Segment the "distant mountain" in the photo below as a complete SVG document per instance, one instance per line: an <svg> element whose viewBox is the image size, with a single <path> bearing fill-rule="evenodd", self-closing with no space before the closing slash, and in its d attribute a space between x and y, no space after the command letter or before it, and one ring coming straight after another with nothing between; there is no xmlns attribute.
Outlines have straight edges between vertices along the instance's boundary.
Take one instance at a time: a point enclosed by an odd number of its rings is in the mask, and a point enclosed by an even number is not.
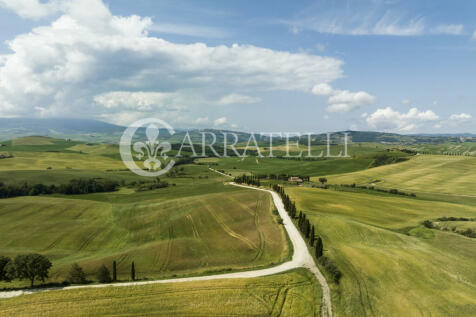
<svg viewBox="0 0 476 317"><path fill-rule="evenodd" d="M72 138L80 140L90 140L107 141L116 138L124 131L124 127L119 126L101 121L85 119L57 118L47 118L43 119L33 118L0 118L0 140L5 140L25 136L33 135L46 136L60 138ZM102 138L106 136L106 140Z"/></svg>
<svg viewBox="0 0 476 317"><path fill-rule="evenodd" d="M125 127L96 120L85 119L55 118L40 119L36 118L0 118L0 141L33 135L60 138L70 138L75 140L95 142L118 143ZM342 142L344 133L348 134L350 142L364 142L406 144L419 144L423 143L438 144L451 142L476 141L476 135L467 133L457 134L426 134L404 135L393 133L387 133L367 131L343 131L332 133L331 142ZM212 132L216 134L218 144L223 144L223 132L236 133L238 137L238 143L246 143L250 137L250 133L223 130L207 129L175 129L176 134L170 135L165 128L160 130L159 138L174 143L182 143L188 130L193 143L202 143L202 132ZM314 134L312 138L312 144L324 144L327 140L327 134ZM140 128L137 133L138 138L145 138L145 128ZM268 142L268 138L255 135L257 142ZM273 141L275 145L281 144L286 140L275 137ZM307 144L307 136L301 138L301 144ZM233 136L228 136L228 144L234 142ZM212 141L211 135L206 135L207 143Z"/></svg>

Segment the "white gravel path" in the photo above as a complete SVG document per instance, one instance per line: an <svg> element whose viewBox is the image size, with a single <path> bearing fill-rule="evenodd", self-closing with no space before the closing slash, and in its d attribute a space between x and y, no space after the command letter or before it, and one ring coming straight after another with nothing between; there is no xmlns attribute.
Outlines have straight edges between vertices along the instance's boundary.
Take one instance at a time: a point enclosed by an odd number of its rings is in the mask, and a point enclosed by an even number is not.
<svg viewBox="0 0 476 317"><path fill-rule="evenodd" d="M332 317L332 310L330 292L329 287L324 277L316 265L312 256L309 252L306 243L286 212L282 201L278 194L273 191L234 183L232 181L231 185L267 192L271 194L275 205L280 215L283 220L283 224L287 232L293 246L294 252L292 260L277 266L259 270L203 276L171 279L147 281L104 284L86 285L50 288L12 291L0 292L0 298L9 298L39 292L55 290L67 290L85 288L120 287L138 285L187 282L239 278L250 278L267 276L288 271L292 269L303 267L309 269L316 277L322 288L322 299L321 316L326 317ZM212 169L209 169L226 176L230 176Z"/></svg>

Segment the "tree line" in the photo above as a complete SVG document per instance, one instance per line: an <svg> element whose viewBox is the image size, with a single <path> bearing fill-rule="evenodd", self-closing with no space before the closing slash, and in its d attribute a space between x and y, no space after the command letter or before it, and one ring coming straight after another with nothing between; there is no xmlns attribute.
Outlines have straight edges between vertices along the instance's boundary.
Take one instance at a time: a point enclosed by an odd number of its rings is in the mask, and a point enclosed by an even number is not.
<svg viewBox="0 0 476 317"><path fill-rule="evenodd" d="M20 185L16 184L5 184L0 181L0 198L8 198L20 196L32 196L53 194L57 193L70 195L103 192L109 192L116 191L120 184L116 181L104 179L92 178L90 179L76 179L70 180L70 182L66 184L62 184L58 186L53 184L52 185L38 184L31 185L26 182Z"/></svg>
<svg viewBox="0 0 476 317"><path fill-rule="evenodd" d="M296 216L297 212L296 205L285 192L283 187L277 184L273 185L273 190L279 194L283 202L284 207L291 219L297 219L297 227L310 247L314 249L314 255L317 260L332 277L335 283L339 283L342 274L335 264L328 258L323 255L324 247L322 238L316 234L315 226L311 223L306 214L302 211Z"/></svg>
<svg viewBox="0 0 476 317"><path fill-rule="evenodd" d="M259 179L257 176L251 175L250 176L243 174L242 176L238 176L234 178L234 182L240 184L245 184L255 186L261 186L261 184Z"/></svg>
<svg viewBox="0 0 476 317"><path fill-rule="evenodd" d="M51 269L52 265L51 261L45 256L40 254L32 253L30 254L17 255L14 259L4 256L0 256L0 281L10 282L15 279L27 279L30 283L30 287L34 287L35 281L45 282L49 275L49 270ZM75 262L71 267L66 280L63 284L84 284L91 283L91 281L87 280L84 270ZM103 283L117 282L117 262L113 260L112 267L112 277L109 269L104 264L99 267L96 272L96 278L98 282ZM135 282L136 279L136 273L134 260L131 262L130 279Z"/></svg>

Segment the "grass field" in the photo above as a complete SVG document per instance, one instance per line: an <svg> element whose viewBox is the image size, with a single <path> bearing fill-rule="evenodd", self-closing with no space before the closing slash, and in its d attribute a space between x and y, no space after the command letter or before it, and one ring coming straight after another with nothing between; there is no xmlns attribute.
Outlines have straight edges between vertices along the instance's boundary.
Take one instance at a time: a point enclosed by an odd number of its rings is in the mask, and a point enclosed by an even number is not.
<svg viewBox="0 0 476 317"><path fill-rule="evenodd" d="M278 316L301 317L319 316L320 298L320 287L307 270L301 269L287 273L267 277L248 279L208 281L197 283L157 284L144 286L112 287L101 289L88 289L65 291L55 291L14 298L0 301L0 315L5 316L118 316L257 316Z"/></svg>
<svg viewBox="0 0 476 317"><path fill-rule="evenodd" d="M276 174L307 175L311 176L350 172L367 168L372 160L368 158L354 159L324 159L313 161L308 161L288 160L276 158L262 158L248 157L244 159L233 157L219 159L214 168L223 170L234 175L239 175L251 172L255 174ZM209 159L204 161L209 162Z"/></svg>
<svg viewBox="0 0 476 317"><path fill-rule="evenodd" d="M413 158L406 162L374 168L368 170L340 175L328 176L329 183L336 184L350 184L355 183L359 185L369 185L373 184L377 187L402 189L407 191L441 193L455 195L463 195L476 196L474 189L474 185L476 185L476 158L472 157L454 156L446 156L420 155Z"/></svg>
<svg viewBox="0 0 476 317"><path fill-rule="evenodd" d="M187 166L183 172L183 176L164 179L177 186L137 193L132 189L124 188L117 192L85 195L65 196L20 197L0 200L0 234L9 238L0 241L0 254L12 256L20 253L37 252L47 255L54 262L50 281L60 281L64 279L71 264L77 261L93 279L96 268L103 263L111 264L113 260L118 261L118 277L128 280L131 260L135 261L138 278L155 278L176 275L198 274L211 271L260 267L284 261L290 254L284 231L272 213L272 203L268 194L224 185L222 177L202 166ZM1 284L5 287L10 284Z"/></svg>
<svg viewBox="0 0 476 317"><path fill-rule="evenodd" d="M460 216L475 217L476 208L469 206L439 202L434 202L388 195L387 196L297 187L290 187L286 190L296 202L299 209L305 211L315 225L317 234L322 236L327 256L333 260L344 274L339 286L333 285L333 298L336 316L473 316L476 308L476 240L453 233L427 229L418 224L423 220L446 216Z"/></svg>

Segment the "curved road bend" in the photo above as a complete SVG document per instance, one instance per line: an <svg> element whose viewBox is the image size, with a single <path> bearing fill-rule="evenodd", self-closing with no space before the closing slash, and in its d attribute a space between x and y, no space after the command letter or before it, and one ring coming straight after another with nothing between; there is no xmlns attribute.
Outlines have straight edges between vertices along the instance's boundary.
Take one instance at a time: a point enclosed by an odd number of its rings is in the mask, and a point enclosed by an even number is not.
<svg viewBox="0 0 476 317"><path fill-rule="evenodd" d="M265 269L205 276L181 278L161 280L104 284L74 286L50 288L33 290L24 290L0 292L0 298L7 298L39 292L54 290L67 290L85 288L117 287L166 283L174 283L200 281L214 280L219 279L248 278L261 277L284 272L297 268L306 268L312 272L316 277L322 288L322 299L321 316L326 317L332 317L332 310L330 292L329 287L324 277L316 265L312 256L309 252L306 243L286 212L282 201L278 194L273 191L234 183L229 183L235 186L267 192L271 194L275 205L283 221L284 226L292 243L294 252L292 260L277 266ZM212 169L211 170L229 177L229 175L224 174Z"/></svg>

